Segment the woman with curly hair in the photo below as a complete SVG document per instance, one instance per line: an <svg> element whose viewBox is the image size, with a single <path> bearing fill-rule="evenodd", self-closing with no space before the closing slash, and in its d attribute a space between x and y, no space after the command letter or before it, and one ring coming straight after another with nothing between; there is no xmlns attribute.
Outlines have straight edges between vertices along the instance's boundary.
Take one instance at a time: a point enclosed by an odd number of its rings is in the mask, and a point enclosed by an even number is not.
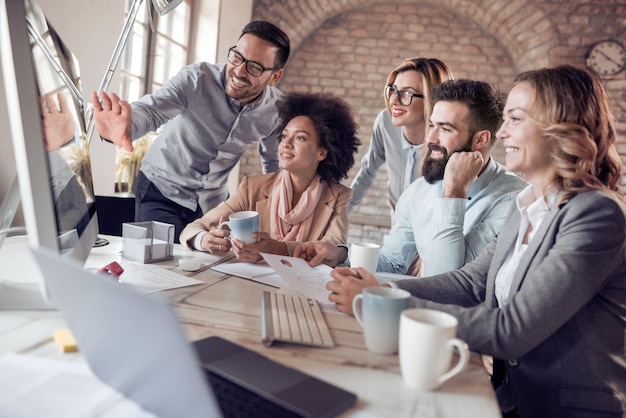
<svg viewBox="0 0 626 418"><path fill-rule="evenodd" d="M341 99L330 94L291 93L279 103L279 113L284 122L278 150L280 172L254 176L244 177L235 195L190 224L181 232L180 241L189 248L222 255L231 249L240 261L255 262L261 260L260 252L290 255L299 242L320 241L336 244L346 243L349 225L348 216L348 205L352 196L350 189L340 184L354 163L354 155L360 142L357 136L357 127L348 104ZM229 231L217 228L221 221L234 212L253 210L259 212L259 231L254 236L259 240L251 245L229 237Z"/></svg>
<svg viewBox="0 0 626 418"><path fill-rule="evenodd" d="M622 164L616 148L616 133L607 95L596 75L571 66L524 72L517 77L506 102L503 125L496 136L503 141L507 169L525 173L530 185L519 194L514 209L500 234L476 259L459 270L418 280L399 280L393 285L411 291L415 307L432 308L450 313L459 319L458 336L468 343L470 349L494 357L494 373L492 378L503 413L512 417L626 417L626 207L619 183ZM353 296L365 287L378 285L374 277L359 269L338 268L333 271L334 282L328 286L339 309L349 313Z"/></svg>

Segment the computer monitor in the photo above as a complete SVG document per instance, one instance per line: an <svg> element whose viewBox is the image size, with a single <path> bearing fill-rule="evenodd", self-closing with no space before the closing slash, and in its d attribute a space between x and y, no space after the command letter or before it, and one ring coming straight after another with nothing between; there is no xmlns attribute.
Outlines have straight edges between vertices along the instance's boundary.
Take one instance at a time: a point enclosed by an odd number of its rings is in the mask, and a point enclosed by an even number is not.
<svg viewBox="0 0 626 418"><path fill-rule="evenodd" d="M42 11L33 0L0 0L2 6L0 12L0 51L7 104L23 213L28 237L28 245L34 248L43 247L80 261L85 261L97 237L98 227L90 164L88 143L85 132L83 98L78 87L80 83L77 61L46 19ZM46 146L42 109L40 98L49 93L64 94L72 117L73 140L56 147ZM10 283L3 281L0 290L0 309L31 309L29 302L35 303L34 309L40 308L36 300L27 300L31 295L10 296ZM36 286L25 286L35 290L33 297L48 302L45 284L40 281ZM6 272L0 271L0 280ZM30 266L18 266L22 269Z"/></svg>

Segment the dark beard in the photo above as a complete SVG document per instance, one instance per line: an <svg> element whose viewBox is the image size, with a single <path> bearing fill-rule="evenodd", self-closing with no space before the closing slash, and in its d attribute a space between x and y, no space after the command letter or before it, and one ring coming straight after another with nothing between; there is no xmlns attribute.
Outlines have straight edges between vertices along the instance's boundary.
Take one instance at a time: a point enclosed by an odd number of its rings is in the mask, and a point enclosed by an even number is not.
<svg viewBox="0 0 626 418"><path fill-rule="evenodd" d="M422 174L424 178L429 184L433 184L438 181L442 180L444 178L445 168L449 159L448 153L445 147L433 144L428 144L428 151L422 170ZM452 152L452 154L456 152L470 152L471 148L473 135L472 134L466 143ZM443 154L443 158L439 159L433 159L431 156L433 150L441 152Z"/></svg>
<svg viewBox="0 0 626 418"><path fill-rule="evenodd" d="M428 144L429 149L423 166L422 173L423 177L429 184L433 184L438 181L443 179L444 174L446 165L449 158L447 152L446 148L433 144ZM443 153L443 159L432 159L431 156L433 149L439 151Z"/></svg>

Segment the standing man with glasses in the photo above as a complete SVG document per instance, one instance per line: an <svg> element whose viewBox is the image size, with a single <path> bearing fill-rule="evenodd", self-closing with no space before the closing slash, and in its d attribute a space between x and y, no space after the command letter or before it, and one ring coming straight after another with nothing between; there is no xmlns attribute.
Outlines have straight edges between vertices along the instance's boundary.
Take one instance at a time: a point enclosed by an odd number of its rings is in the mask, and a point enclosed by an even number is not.
<svg viewBox="0 0 626 418"><path fill-rule="evenodd" d="M350 204L350 211L360 204L373 184L380 166L387 161L389 203L393 213L397 201L401 194L420 174L420 164L424 141L428 128L428 122L432 109L431 90L442 82L452 79L453 75L445 63L435 58L411 58L404 61L389 74L383 93L386 106L379 114L374 123L368 151L361 161L361 168L352 182L353 198Z"/></svg>
<svg viewBox="0 0 626 418"><path fill-rule="evenodd" d="M143 159L138 177L135 182L135 221L160 221L175 225L175 240L186 225L228 198L227 180L229 174L250 144L258 143L264 172L278 171L277 149L280 123L276 105L282 94L275 86L281 78L290 52L290 40L283 31L269 22L253 21L244 28L236 45L228 50L228 64L199 63L186 66L160 89L131 104L121 99L114 93L92 93L95 126L101 137L129 151L133 150L132 141L147 133L161 128L158 136Z"/></svg>

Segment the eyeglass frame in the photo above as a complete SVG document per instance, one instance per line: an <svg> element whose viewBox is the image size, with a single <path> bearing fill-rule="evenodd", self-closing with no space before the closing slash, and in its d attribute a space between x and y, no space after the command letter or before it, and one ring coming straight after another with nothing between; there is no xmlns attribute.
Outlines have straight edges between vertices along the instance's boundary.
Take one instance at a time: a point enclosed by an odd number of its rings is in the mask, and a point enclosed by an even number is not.
<svg viewBox="0 0 626 418"><path fill-rule="evenodd" d="M389 86L385 86L384 92L384 96L387 101L391 101L390 100L394 93L397 97L400 104L404 106L408 106L412 104L413 97L417 97L423 99L426 97L420 93L413 93L409 91L405 90L399 90L395 87L391 85L387 85ZM401 93L408 96L408 103L403 103Z"/></svg>
<svg viewBox="0 0 626 418"><path fill-rule="evenodd" d="M280 69L280 67L265 67L261 64L257 62L246 59L240 52L236 51L236 46L232 46L234 47L229 48L227 58L228 62L236 67L238 67L243 64L245 64L245 68L247 73L252 76L257 78L262 76L264 72L276 70ZM255 65L259 67L261 71L258 75L252 73L249 68L249 65ZM241 58L241 61L238 65L231 61L231 53Z"/></svg>

